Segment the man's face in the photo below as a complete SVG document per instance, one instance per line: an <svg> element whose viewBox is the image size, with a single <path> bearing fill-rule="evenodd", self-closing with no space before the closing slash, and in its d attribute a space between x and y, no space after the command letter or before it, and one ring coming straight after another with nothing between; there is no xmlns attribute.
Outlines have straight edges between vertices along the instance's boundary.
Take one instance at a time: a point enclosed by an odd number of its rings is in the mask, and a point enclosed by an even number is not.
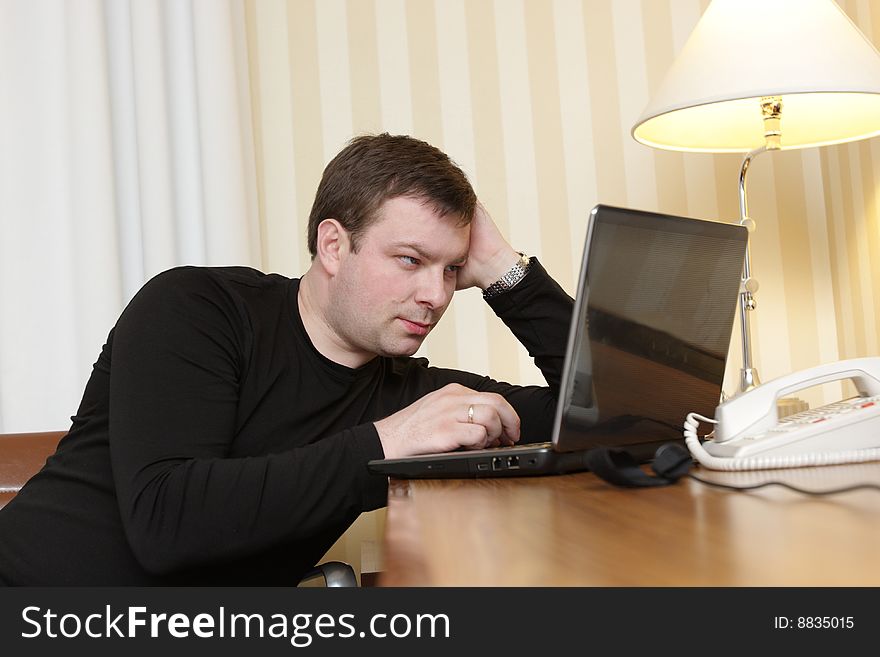
<svg viewBox="0 0 880 657"><path fill-rule="evenodd" d="M387 201L381 206L379 219L360 236L357 254L343 248L337 273L333 280L331 301L327 316L328 323L347 350L368 360L376 354L386 356L409 356L416 352L424 339L445 311L456 288L457 271L466 261L469 243L470 226L459 226L459 216L440 217L431 206L418 199L399 197Z"/></svg>

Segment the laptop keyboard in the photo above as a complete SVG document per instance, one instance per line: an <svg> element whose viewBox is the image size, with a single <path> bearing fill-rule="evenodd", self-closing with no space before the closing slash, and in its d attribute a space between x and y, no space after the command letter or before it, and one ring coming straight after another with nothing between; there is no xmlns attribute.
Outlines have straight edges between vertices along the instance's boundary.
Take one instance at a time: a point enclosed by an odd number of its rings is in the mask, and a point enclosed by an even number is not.
<svg viewBox="0 0 880 657"><path fill-rule="evenodd" d="M540 449L545 448L550 448L553 444L550 442L543 442L541 443L533 443L519 444L508 446L501 446L485 448L486 451L498 450L502 449L507 450Z"/></svg>

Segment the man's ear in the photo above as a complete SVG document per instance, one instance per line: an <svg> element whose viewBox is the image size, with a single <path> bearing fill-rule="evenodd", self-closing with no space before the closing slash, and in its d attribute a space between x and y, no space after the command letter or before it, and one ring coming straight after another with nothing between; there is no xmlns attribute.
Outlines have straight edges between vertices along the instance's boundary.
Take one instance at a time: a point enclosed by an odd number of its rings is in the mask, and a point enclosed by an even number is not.
<svg viewBox="0 0 880 657"><path fill-rule="evenodd" d="M335 219L330 218L322 221L317 228L317 248L316 257L320 260L323 267L330 275L335 275L338 271L341 261L350 251L350 236L347 230Z"/></svg>

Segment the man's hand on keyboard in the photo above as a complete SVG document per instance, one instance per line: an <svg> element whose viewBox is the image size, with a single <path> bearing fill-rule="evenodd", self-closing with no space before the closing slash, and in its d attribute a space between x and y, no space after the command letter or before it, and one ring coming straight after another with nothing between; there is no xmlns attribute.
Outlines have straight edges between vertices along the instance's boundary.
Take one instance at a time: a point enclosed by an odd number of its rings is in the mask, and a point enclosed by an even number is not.
<svg viewBox="0 0 880 657"><path fill-rule="evenodd" d="M409 406L375 423L386 458L398 458L419 454L426 454L452 451L459 448L476 449L501 445L511 445L520 439L520 419L511 405L500 394L479 392L458 384L450 384L423 397Z"/></svg>

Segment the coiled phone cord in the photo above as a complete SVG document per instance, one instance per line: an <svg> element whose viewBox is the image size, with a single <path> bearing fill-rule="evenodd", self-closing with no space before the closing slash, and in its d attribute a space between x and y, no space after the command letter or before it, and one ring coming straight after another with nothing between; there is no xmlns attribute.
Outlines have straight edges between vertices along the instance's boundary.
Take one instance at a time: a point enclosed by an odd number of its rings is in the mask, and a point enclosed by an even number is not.
<svg viewBox="0 0 880 657"><path fill-rule="evenodd" d="M817 452L805 454L740 458L720 457L709 454L700 442L697 432L701 422L717 424L716 420L694 413L689 413L684 423L684 432L685 442L693 457L702 465L711 469L727 471L736 471L790 468L864 462L880 460L880 448L874 448L833 452Z"/></svg>

